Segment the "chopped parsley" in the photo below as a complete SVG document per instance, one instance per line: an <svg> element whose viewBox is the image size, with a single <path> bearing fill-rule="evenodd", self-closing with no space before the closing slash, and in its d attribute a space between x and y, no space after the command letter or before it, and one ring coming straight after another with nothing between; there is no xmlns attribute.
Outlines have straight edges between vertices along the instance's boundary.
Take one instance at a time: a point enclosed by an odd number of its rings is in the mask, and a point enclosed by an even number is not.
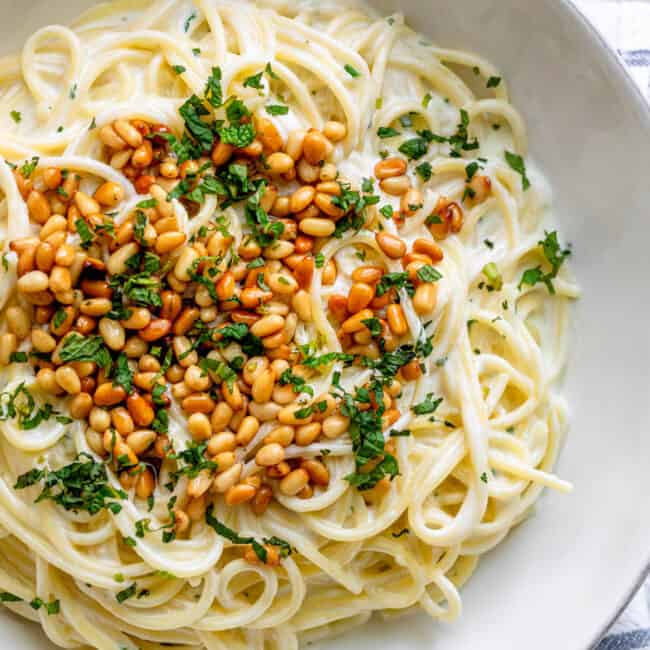
<svg viewBox="0 0 650 650"><path fill-rule="evenodd" d="M562 249L558 241L556 231L549 232L545 231L545 238L537 243L542 247L542 250L545 258L551 266L551 270L545 273L541 266L525 270L519 283L518 287L521 291L522 286L526 285L533 286L539 283L544 283L547 287L549 293L554 294L555 290L553 283L564 261L572 252L568 249Z"/></svg>
<svg viewBox="0 0 650 650"><path fill-rule="evenodd" d="M490 76L486 83L487 88L495 88L499 86L501 82L501 77L494 76Z"/></svg>
<svg viewBox="0 0 650 650"><path fill-rule="evenodd" d="M418 404L413 406L411 410L417 415L423 415L430 414L434 413L442 402L444 398L433 399L433 393L428 393L426 397L422 402Z"/></svg>
<svg viewBox="0 0 650 650"><path fill-rule="evenodd" d="M10 115L13 121L17 124L21 122L22 116L20 112L15 110L10 111Z"/></svg>
<svg viewBox="0 0 650 650"><path fill-rule="evenodd" d="M509 166L515 171L521 175L522 179L522 185L525 192L530 186L530 182L528 178L524 161L522 157L507 150L504 154L506 160Z"/></svg>
<svg viewBox="0 0 650 650"><path fill-rule="evenodd" d="M351 65L349 64L344 64L344 69L351 77L356 78L361 76L359 72Z"/></svg>
<svg viewBox="0 0 650 650"><path fill-rule="evenodd" d="M377 131L377 136L382 139L391 138L400 135L400 132L395 129L391 127L379 127Z"/></svg>
<svg viewBox="0 0 650 650"><path fill-rule="evenodd" d="M126 493L111 486L109 482L105 465L94 461L92 457L85 453L80 453L75 461L55 471L44 468L35 468L21 475L17 479L14 489L23 489L42 482L42 491L35 501L51 500L65 509L73 511L86 511L92 515L96 514L105 507L115 514L119 513L122 507L115 499L127 499Z"/></svg>
<svg viewBox="0 0 650 650"><path fill-rule="evenodd" d="M288 114L289 111L289 107L285 105L266 105L265 109L268 114L275 116Z"/></svg>

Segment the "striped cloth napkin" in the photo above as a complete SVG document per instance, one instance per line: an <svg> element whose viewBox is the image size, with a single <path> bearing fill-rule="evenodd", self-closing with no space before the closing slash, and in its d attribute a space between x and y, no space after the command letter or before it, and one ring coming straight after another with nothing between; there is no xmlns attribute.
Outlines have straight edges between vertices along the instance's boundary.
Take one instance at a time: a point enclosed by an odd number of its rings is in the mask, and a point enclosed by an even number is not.
<svg viewBox="0 0 650 650"><path fill-rule="evenodd" d="M601 32L625 63L630 74L638 84L645 97L650 101L650 1L628 0L573 0L577 6ZM593 650L650 650L650 577L602 640Z"/></svg>

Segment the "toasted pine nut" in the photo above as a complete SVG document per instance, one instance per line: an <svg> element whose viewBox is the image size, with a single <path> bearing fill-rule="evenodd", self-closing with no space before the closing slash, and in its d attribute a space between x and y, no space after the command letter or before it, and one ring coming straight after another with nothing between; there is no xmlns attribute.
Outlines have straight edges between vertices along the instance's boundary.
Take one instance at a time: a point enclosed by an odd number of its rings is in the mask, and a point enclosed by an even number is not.
<svg viewBox="0 0 650 650"><path fill-rule="evenodd" d="M209 418L204 413L196 412L190 415L187 422L188 430L195 441L203 441L210 438L212 430Z"/></svg>
<svg viewBox="0 0 650 650"><path fill-rule="evenodd" d="M256 491L254 487L246 484L238 484L228 489L225 495L224 500L227 505L232 506L247 502L254 498Z"/></svg>
<svg viewBox="0 0 650 650"><path fill-rule="evenodd" d="M111 383L102 383L96 390L94 394L94 401L97 406L111 406L117 404L125 399L126 393L122 386L115 386Z"/></svg>
<svg viewBox="0 0 650 650"><path fill-rule="evenodd" d="M385 254L392 259L398 259L404 256L406 249L406 244L399 238L386 232L377 232L375 236L378 245Z"/></svg>
<svg viewBox="0 0 650 650"><path fill-rule="evenodd" d="M373 287L367 284L361 282L357 282L352 285L349 292L347 302L347 309L350 314L354 314L367 307L375 296L375 291Z"/></svg>
<svg viewBox="0 0 650 650"><path fill-rule="evenodd" d="M290 198L290 211L294 213L300 212L308 207L314 199L316 192L312 185L306 185L301 187L292 194Z"/></svg>
<svg viewBox="0 0 650 650"><path fill-rule="evenodd" d="M298 162L297 168L297 174L300 180L304 183L311 184L318 181L320 174L320 167L316 164L311 164L304 158Z"/></svg>
<svg viewBox="0 0 650 650"><path fill-rule="evenodd" d="M329 140L333 142L337 142L345 138L347 134L347 130L345 124L337 121L329 121L325 123L323 129L323 133Z"/></svg>
<svg viewBox="0 0 650 650"><path fill-rule="evenodd" d="M133 392L127 399L127 408L136 425L143 427L149 426L153 422L155 415L153 408L144 398L137 393Z"/></svg>
<svg viewBox="0 0 650 650"><path fill-rule="evenodd" d="M284 460L285 454L284 448L279 443L270 443L261 447L257 453L255 459L257 465L264 467L268 467L276 465Z"/></svg>
<svg viewBox="0 0 650 650"><path fill-rule="evenodd" d="M251 415L243 418L237 430L236 440L239 445L247 445L254 437L259 429L259 423L257 418Z"/></svg>
<svg viewBox="0 0 650 650"><path fill-rule="evenodd" d="M196 393L189 396L182 400L182 408L189 413L201 412L202 413L211 413L215 407L215 403L207 393Z"/></svg>
<svg viewBox="0 0 650 650"><path fill-rule="evenodd" d="M295 435L295 441L297 445L306 446L313 443L319 436L323 426L318 422L314 422L297 427Z"/></svg>
<svg viewBox="0 0 650 650"><path fill-rule="evenodd" d="M308 164L317 165L323 161L327 155L328 146L325 138L322 133L312 128L306 135L303 142L303 155Z"/></svg>
<svg viewBox="0 0 650 650"><path fill-rule="evenodd" d="M48 288L49 283L49 279L47 275L40 271L30 271L17 280L17 286L19 290L24 293L36 293L44 291Z"/></svg>
<svg viewBox="0 0 650 650"><path fill-rule="evenodd" d="M330 258L325 265L322 272L322 284L326 286L332 285L336 281L337 273L337 269L336 264L333 258Z"/></svg>
<svg viewBox="0 0 650 650"><path fill-rule="evenodd" d="M273 153L267 158L266 162L269 174L274 175L279 175L287 173L294 168L294 160L287 154L280 152Z"/></svg>
<svg viewBox="0 0 650 650"><path fill-rule="evenodd" d="M401 305L397 304L390 304L386 310L386 314L389 326L393 333L398 336L402 336L408 332L408 325Z"/></svg>
<svg viewBox="0 0 650 650"><path fill-rule="evenodd" d="M100 212L100 207L98 202L83 192L77 191L74 196L74 201L80 213L85 217L89 217Z"/></svg>
<svg viewBox="0 0 650 650"><path fill-rule="evenodd" d="M213 483L214 490L219 493L224 493L228 491L237 484L240 478L242 470L242 463L237 463L219 474L214 478Z"/></svg>
<svg viewBox="0 0 650 650"><path fill-rule="evenodd" d="M129 121L122 119L117 119L112 125L115 132L131 147L136 148L142 144L143 138L139 132Z"/></svg>
<svg viewBox="0 0 650 650"><path fill-rule="evenodd" d="M316 460L310 459L308 460L303 460L301 464L301 468L307 471L310 479L314 484L322 486L328 486L330 476L327 468L324 464Z"/></svg>
<svg viewBox="0 0 650 650"><path fill-rule="evenodd" d="M27 205L31 218L38 223L43 224L50 218L51 210L48 202L46 198L42 193L32 189L27 199Z"/></svg>
<svg viewBox="0 0 650 650"><path fill-rule="evenodd" d="M160 255L168 253L180 247L186 240L186 236L184 233L176 231L169 231L161 234L155 241L155 250Z"/></svg>
<svg viewBox="0 0 650 650"><path fill-rule="evenodd" d="M46 353L51 353L56 348L57 342L53 337L44 330L35 328L31 332L31 338L33 347L39 352Z"/></svg>
<svg viewBox="0 0 650 650"><path fill-rule="evenodd" d="M403 217L412 217L423 205L423 196L419 189L411 188L401 196L400 205L400 212Z"/></svg>
<svg viewBox="0 0 650 650"><path fill-rule="evenodd" d="M438 288L437 284L433 283L421 283L416 289L413 299L413 306L416 312L420 315L430 313L435 309L437 300Z"/></svg>
<svg viewBox="0 0 650 650"><path fill-rule="evenodd" d="M141 499L146 499L153 493L154 487L154 478L151 469L147 468L137 477L135 484L135 492L137 497Z"/></svg>
<svg viewBox="0 0 650 650"><path fill-rule="evenodd" d="M124 329L120 323L114 320L104 317L99 322L99 331L107 346L112 350L118 351L124 347L125 341L125 333Z"/></svg>
<svg viewBox="0 0 650 650"><path fill-rule="evenodd" d="M20 340L24 339L29 335L31 326L29 317L26 311L22 308L18 306L13 306L8 308L6 312L7 324L10 331Z"/></svg>
<svg viewBox="0 0 650 650"><path fill-rule="evenodd" d="M11 355L17 350L17 340L15 334L11 333L7 333L0 335L0 365L7 366L11 361Z"/></svg>
<svg viewBox="0 0 650 650"><path fill-rule="evenodd" d="M285 151L296 163L303 156L303 146L306 133L304 130L294 130L289 133L285 146Z"/></svg>
<svg viewBox="0 0 650 650"><path fill-rule="evenodd" d="M273 492L269 485L263 484L256 494L251 504L252 511L258 516L262 515L267 509L273 497Z"/></svg>
<svg viewBox="0 0 650 650"><path fill-rule="evenodd" d="M373 317L373 312L369 309L363 309L344 321L341 326L342 330L346 333L353 333L361 330L365 328L363 321Z"/></svg>
<svg viewBox="0 0 650 650"><path fill-rule="evenodd" d="M320 218L306 218L301 220L298 226L301 232L313 237L327 237L334 233L336 227L332 220Z"/></svg>
<svg viewBox="0 0 650 650"><path fill-rule="evenodd" d="M291 472L281 480L279 487L282 493L288 496L296 496L309 482L309 475L305 469L300 468Z"/></svg>
<svg viewBox="0 0 650 650"><path fill-rule="evenodd" d="M325 436L330 439L336 438L348 430L349 426L349 419L341 415L331 415L325 419L322 424L322 431Z"/></svg>
<svg viewBox="0 0 650 650"><path fill-rule="evenodd" d="M380 181L380 188L386 193L392 196L402 196L409 190L411 186L409 178L404 175L402 176L393 176Z"/></svg>
<svg viewBox="0 0 650 650"><path fill-rule="evenodd" d="M377 162L374 169L374 174L377 179L381 180L402 175L406 173L407 168L407 164L405 160L397 157L391 157Z"/></svg>
<svg viewBox="0 0 650 650"><path fill-rule="evenodd" d="M300 289L292 298L292 306L302 321L307 322L311 322L312 318L312 312L311 299L309 293L303 289Z"/></svg>
<svg viewBox="0 0 650 650"><path fill-rule="evenodd" d="M128 435L126 439L127 443L136 455L142 455L153 443L157 436L156 432L148 429L143 429L141 430L134 431Z"/></svg>
<svg viewBox="0 0 650 650"><path fill-rule="evenodd" d="M86 419L90 413L93 406L92 396L85 392L80 392L71 399L69 406L71 416L76 419Z"/></svg>
<svg viewBox="0 0 650 650"><path fill-rule="evenodd" d="M171 329L171 321L164 319L153 319L144 329L140 330L139 335L144 341L149 342L157 340L167 335Z"/></svg>
<svg viewBox="0 0 650 650"><path fill-rule="evenodd" d="M124 197L124 191L121 185L110 181L107 181L98 187L94 193L94 197L96 201L105 206L112 208L122 201Z"/></svg>

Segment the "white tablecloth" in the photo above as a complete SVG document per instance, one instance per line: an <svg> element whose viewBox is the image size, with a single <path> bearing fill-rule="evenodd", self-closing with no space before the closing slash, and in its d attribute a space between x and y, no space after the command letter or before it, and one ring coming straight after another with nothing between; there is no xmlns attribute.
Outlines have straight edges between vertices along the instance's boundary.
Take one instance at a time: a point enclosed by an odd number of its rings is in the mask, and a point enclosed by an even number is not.
<svg viewBox="0 0 650 650"><path fill-rule="evenodd" d="M612 0L573 0L576 4L598 28L622 58L646 98L650 101L650 1ZM598 646L596 650L633 650L650 649L650 578Z"/></svg>

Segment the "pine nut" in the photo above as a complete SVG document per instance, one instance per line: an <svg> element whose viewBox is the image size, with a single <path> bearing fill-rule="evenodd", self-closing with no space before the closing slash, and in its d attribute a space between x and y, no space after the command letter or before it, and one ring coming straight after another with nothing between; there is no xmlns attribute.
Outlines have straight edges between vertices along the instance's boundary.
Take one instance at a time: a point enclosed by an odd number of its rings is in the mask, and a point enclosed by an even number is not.
<svg viewBox="0 0 650 650"><path fill-rule="evenodd" d="M381 250L391 259L398 259L404 256L406 252L406 245L402 240L395 236L385 232L377 232L375 236L376 241Z"/></svg>
<svg viewBox="0 0 650 650"><path fill-rule="evenodd" d="M148 325L139 332L140 338L147 342L155 341L167 335L171 329L171 322L166 319L153 319Z"/></svg>
<svg viewBox="0 0 650 650"><path fill-rule="evenodd" d="M323 161L327 155L328 149L328 144L322 133L312 128L306 135L303 142L303 155L306 161L312 165L317 165Z"/></svg>
<svg viewBox="0 0 650 650"><path fill-rule="evenodd" d="M264 467L269 467L277 464L284 460L285 454L284 448L279 443L271 443L261 447L257 453L255 459L257 465Z"/></svg>
<svg viewBox="0 0 650 650"><path fill-rule="evenodd" d="M254 402L251 402L248 407L249 413L261 422L266 422L275 420L282 407L278 404L271 403L271 402L264 404L258 404Z"/></svg>
<svg viewBox="0 0 650 650"><path fill-rule="evenodd" d="M270 175L279 175L287 173L294 168L294 161L288 154L277 152L270 155L266 160L267 170Z"/></svg>
<svg viewBox="0 0 650 650"><path fill-rule="evenodd" d="M142 169L150 165L153 158L153 149L150 141L144 140L141 145L136 148L131 157L131 163L135 168Z"/></svg>
<svg viewBox="0 0 650 650"><path fill-rule="evenodd" d="M267 337L283 329L286 320L281 316L273 314L264 317L259 320L250 327L250 332L254 335L260 337Z"/></svg>
<svg viewBox="0 0 650 650"><path fill-rule="evenodd" d="M438 290L437 284L433 283L424 283L417 286L413 299L413 306L416 312L421 315L432 312L436 306Z"/></svg>
<svg viewBox="0 0 650 650"><path fill-rule="evenodd" d="M122 201L124 197L124 191L120 184L108 181L99 186L94 193L94 199L103 205L111 208L114 207Z"/></svg>
<svg viewBox="0 0 650 650"><path fill-rule="evenodd" d="M249 501L254 498L256 491L254 487L244 484L240 484L230 487L225 494L224 500L227 505L232 506L238 505Z"/></svg>
<svg viewBox="0 0 650 650"><path fill-rule="evenodd" d="M285 151L295 162L299 161L303 154L303 147L306 131L302 130L294 130L289 133L285 146Z"/></svg>
<svg viewBox="0 0 650 650"><path fill-rule="evenodd" d="M293 427L285 425L282 425L275 428L265 437L263 442L266 445L274 443L280 444L282 447L286 447L292 443L295 432Z"/></svg>
<svg viewBox="0 0 650 650"><path fill-rule="evenodd" d="M331 415L324 420L322 424L322 429L323 435L329 439L335 438L341 435L347 431L349 427L349 419L341 415Z"/></svg>
<svg viewBox="0 0 650 650"><path fill-rule="evenodd" d="M311 298L308 292L301 288L292 298L292 306L301 320L305 322L311 322L312 318L312 311Z"/></svg>
<svg viewBox="0 0 650 650"><path fill-rule="evenodd" d="M56 380L60 387L66 391L69 394L75 395L81 393L81 387L80 380L76 372L70 366L64 366L56 369L55 374Z"/></svg>
<svg viewBox="0 0 650 650"><path fill-rule="evenodd" d="M174 250L183 244L186 240L186 236L184 233L176 231L170 231L162 234L156 239L155 246L156 252L160 255L166 254Z"/></svg>
<svg viewBox="0 0 650 650"><path fill-rule="evenodd" d="M124 149L126 145L125 141L117 134L112 125L106 125L100 129L99 136L102 142L107 146L113 149L118 149L116 150Z"/></svg>
<svg viewBox="0 0 650 650"><path fill-rule="evenodd" d="M320 173L320 167L316 164L311 164L304 158L298 162L297 171L298 176L303 183L312 184L318 181Z"/></svg>
<svg viewBox="0 0 650 650"><path fill-rule="evenodd" d="M265 484L260 487L251 504L251 508L254 514L258 516L262 515L267 509L273 497L273 492L270 486Z"/></svg>
<svg viewBox="0 0 650 650"><path fill-rule="evenodd" d="M112 350L119 351L124 347L125 341L125 330L117 321L104 317L99 322L99 332L107 346Z"/></svg>
<svg viewBox="0 0 650 650"><path fill-rule="evenodd" d="M296 496L309 482L309 475L306 470L301 468L301 469L294 470L282 479L279 485L280 491L287 496Z"/></svg>
<svg viewBox="0 0 650 650"><path fill-rule="evenodd" d="M282 139L277 129L271 120L261 117L256 117L255 121L256 137L262 142L264 149L272 152L276 152L280 150L282 146Z"/></svg>
<svg viewBox="0 0 650 650"><path fill-rule="evenodd" d="M322 427L319 422L314 422L297 427L295 435L295 444L302 446L306 446L312 444L320 435Z"/></svg>
<svg viewBox="0 0 650 650"><path fill-rule="evenodd" d="M11 361L11 355L17 350L17 340L15 334L11 333L5 333L0 336L0 365L7 366Z"/></svg>
<svg viewBox="0 0 650 650"><path fill-rule="evenodd" d="M196 393L187 397L182 400L182 408L189 413L194 413L198 412L205 413L211 413L215 407L215 403L207 393Z"/></svg>
<svg viewBox="0 0 650 650"><path fill-rule="evenodd" d="M337 275L337 269L336 264L333 258L330 258L325 265L322 272L322 284L326 286L330 286L336 281Z"/></svg>
<svg viewBox="0 0 650 650"><path fill-rule="evenodd" d="M308 460L303 460L300 467L307 472L311 481L315 484L321 486L328 486L330 478L329 472L326 466L317 460L310 459Z"/></svg>
<svg viewBox="0 0 650 650"><path fill-rule="evenodd" d="M237 430L236 440L238 444L245 446L250 442L257 433L259 429L259 423L257 418L253 416L245 416Z"/></svg>
<svg viewBox="0 0 650 650"><path fill-rule="evenodd" d="M35 190L31 190L27 199L27 206L31 218L39 224L43 224L50 218L51 210L48 202L45 196L41 193Z"/></svg>
<svg viewBox="0 0 650 650"><path fill-rule="evenodd" d="M407 164L405 160L400 158L392 157L377 162L374 169L374 174L377 179L382 180L393 177L401 176L405 174L407 169Z"/></svg>
<svg viewBox="0 0 650 650"><path fill-rule="evenodd" d="M179 257L174 268L174 275L180 280L184 282L189 282L191 278L190 275L194 262L199 258L199 254L193 248L187 247L184 248Z"/></svg>
<svg viewBox="0 0 650 650"><path fill-rule="evenodd" d="M135 425L131 416L125 407L119 407L114 409L110 412L110 416L112 424L121 436L126 436L134 432L135 428Z"/></svg>
<svg viewBox="0 0 650 650"><path fill-rule="evenodd" d="M389 326L392 332L397 336L404 336L408 331L408 325L401 305L397 304L390 304L386 310L386 314Z"/></svg>
<svg viewBox="0 0 650 650"><path fill-rule="evenodd" d="M26 311L22 308L18 306L12 306L7 309L6 314L8 329L20 340L26 338L30 333L31 324L30 319Z"/></svg>
<svg viewBox="0 0 650 650"><path fill-rule="evenodd" d="M347 134L347 130L345 124L337 121L329 121L325 123L323 129L323 133L329 140L333 142L337 142L345 138Z"/></svg>
<svg viewBox="0 0 650 650"><path fill-rule="evenodd" d="M69 268L56 266L50 271L49 288L53 293L57 294L66 292L70 290L72 285Z"/></svg>
<svg viewBox="0 0 650 650"><path fill-rule="evenodd" d="M123 387L119 386L113 386L112 383L104 383L97 388L94 394L94 401L97 406L111 406L117 404L125 399L126 393Z"/></svg>
<svg viewBox="0 0 650 650"><path fill-rule="evenodd" d="M31 339L33 347L39 352L44 353L51 353L56 348L57 342L53 337L44 330L35 328L31 332Z"/></svg>
<svg viewBox="0 0 650 650"><path fill-rule="evenodd" d="M72 398L69 405L70 415L76 419L86 419L90 413L93 406L92 396L85 392L81 392Z"/></svg>
<svg viewBox="0 0 650 650"><path fill-rule="evenodd" d="M217 475L214 479L213 482L214 491L221 493L225 493L238 483L243 467L241 463L236 463L231 467Z"/></svg>
<svg viewBox="0 0 650 650"><path fill-rule="evenodd" d="M107 410L103 409L104 408L93 407L89 416L89 424L94 430L102 433L110 427L111 423L111 418Z"/></svg>
<svg viewBox="0 0 650 650"><path fill-rule="evenodd" d="M142 427L148 426L153 422L155 415L153 408L142 396L134 392L127 398L127 408L135 424Z"/></svg>
<svg viewBox="0 0 650 650"><path fill-rule="evenodd" d="M211 157L212 161L216 167L218 167L224 164L229 160L232 155L234 148L232 145L220 142L215 144L213 148L211 153Z"/></svg>
<svg viewBox="0 0 650 650"><path fill-rule="evenodd" d="M235 435L231 432L226 432L224 431L213 436L208 440L207 450L209 455L214 456L224 452L232 452L238 444Z"/></svg>
<svg viewBox="0 0 650 650"><path fill-rule="evenodd" d="M137 497L141 499L147 499L153 493L154 487L154 479L152 471L147 467L137 478L135 484L135 492Z"/></svg>
<svg viewBox="0 0 650 650"><path fill-rule="evenodd" d="M131 433L127 436L126 441L129 446L135 454L139 456L145 452L153 443L157 436L156 432L151 430L144 429L142 430L138 430Z"/></svg>
<svg viewBox="0 0 650 650"><path fill-rule="evenodd" d="M373 317L373 312L369 309L363 309L347 319L341 324L342 330L346 333L353 333L361 330L365 328L365 326L362 321Z"/></svg>
<svg viewBox="0 0 650 650"><path fill-rule="evenodd" d="M262 404L268 402L271 398L275 380L275 371L269 367L258 374L252 386L252 396L255 402Z"/></svg>
<svg viewBox="0 0 650 650"><path fill-rule="evenodd" d="M114 130L120 138L124 140L127 144L133 148L139 147L143 141L143 137L139 132L129 121L122 119L117 119L112 125Z"/></svg>
<svg viewBox="0 0 650 650"><path fill-rule="evenodd" d="M418 210L422 207L423 201L422 193L418 189L410 188L406 193L402 195L400 202L400 212L403 217L410 217L415 215Z"/></svg>
<svg viewBox="0 0 650 650"><path fill-rule="evenodd" d="M375 296L375 291L373 287L365 283L357 282L352 285L349 292L347 302L347 309L349 313L354 314L366 308Z"/></svg>
<svg viewBox="0 0 650 650"><path fill-rule="evenodd" d="M47 275L41 271L30 271L17 280L17 286L19 290L24 293L36 293L44 291L48 288L49 283L49 279Z"/></svg>
<svg viewBox="0 0 650 650"><path fill-rule="evenodd" d="M411 186L409 178L406 176L395 176L393 177L386 178L380 182L381 189L386 193L392 196L401 196L408 192Z"/></svg>
<svg viewBox="0 0 650 650"><path fill-rule="evenodd" d="M211 437L212 429L209 418L203 413L197 412L190 415L187 422L188 430L195 441L203 441L208 439ZM209 452L214 455L214 451Z"/></svg>

